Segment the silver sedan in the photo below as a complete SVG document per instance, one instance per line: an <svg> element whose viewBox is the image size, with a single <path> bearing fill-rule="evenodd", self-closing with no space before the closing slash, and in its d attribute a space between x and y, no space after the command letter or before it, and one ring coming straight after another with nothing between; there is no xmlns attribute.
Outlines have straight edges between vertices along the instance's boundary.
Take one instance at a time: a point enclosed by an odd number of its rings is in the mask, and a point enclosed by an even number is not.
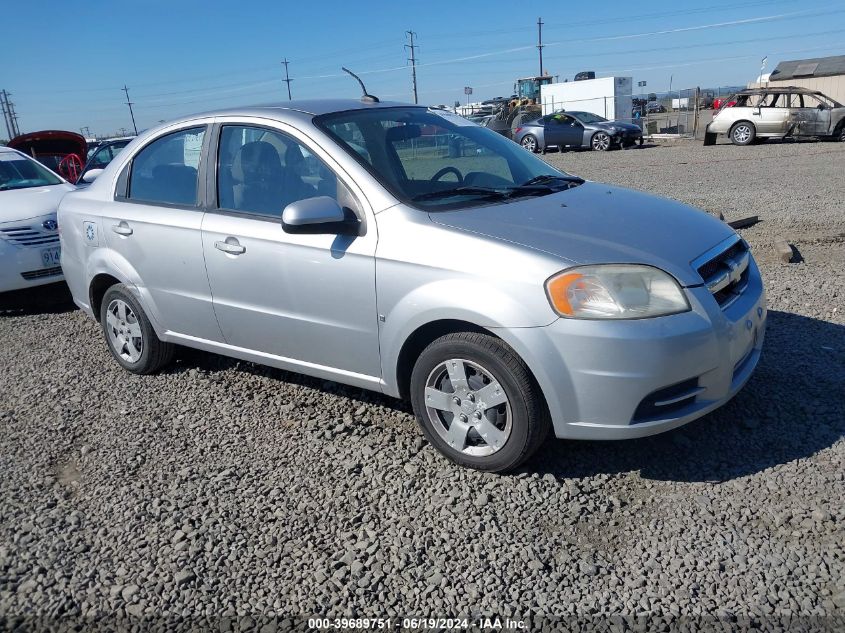
<svg viewBox="0 0 845 633"><path fill-rule="evenodd" d="M101 323L107 347L118 364L137 375L158 371L171 359L175 345L189 346L409 399L425 437L446 456L460 464L489 471L513 470L539 447L550 430L559 438L616 439L640 437L676 428L717 408L741 390L761 354L766 316L763 282L747 245L730 227L705 213L673 201L584 180L555 169L502 136L447 112L366 98L361 101L307 101L221 111L173 121L139 135L86 189L67 195L58 210L62 231L62 264L77 306Z"/></svg>

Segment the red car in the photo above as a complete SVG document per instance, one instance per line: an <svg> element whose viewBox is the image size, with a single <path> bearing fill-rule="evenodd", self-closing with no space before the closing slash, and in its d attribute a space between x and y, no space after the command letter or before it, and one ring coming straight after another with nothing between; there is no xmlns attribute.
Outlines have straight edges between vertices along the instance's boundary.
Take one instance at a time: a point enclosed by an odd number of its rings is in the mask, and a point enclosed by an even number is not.
<svg viewBox="0 0 845 633"><path fill-rule="evenodd" d="M731 107L736 104L736 100L729 100L730 96L725 98L715 98L713 101L713 109L718 110L724 107Z"/></svg>
<svg viewBox="0 0 845 633"><path fill-rule="evenodd" d="M87 151L87 143L84 137L74 132L54 130L48 130L24 134L14 138L8 142L8 146L18 150L34 158L70 182L76 182L85 162Z"/></svg>

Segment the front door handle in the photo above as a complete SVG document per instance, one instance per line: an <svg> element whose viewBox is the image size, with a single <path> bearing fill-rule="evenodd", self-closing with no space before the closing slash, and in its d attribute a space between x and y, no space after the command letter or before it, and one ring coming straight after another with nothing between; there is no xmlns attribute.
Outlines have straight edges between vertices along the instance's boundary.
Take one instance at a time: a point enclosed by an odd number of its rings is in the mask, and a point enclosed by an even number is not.
<svg viewBox="0 0 845 633"><path fill-rule="evenodd" d="M245 246L240 245L237 239L233 237L229 237L224 241L215 241L214 246L219 250L225 253L233 255L238 255L243 254L246 250Z"/></svg>
<svg viewBox="0 0 845 633"><path fill-rule="evenodd" d="M112 226L112 230L117 234L123 236L128 236L133 234L133 230L125 221L121 221L119 224Z"/></svg>

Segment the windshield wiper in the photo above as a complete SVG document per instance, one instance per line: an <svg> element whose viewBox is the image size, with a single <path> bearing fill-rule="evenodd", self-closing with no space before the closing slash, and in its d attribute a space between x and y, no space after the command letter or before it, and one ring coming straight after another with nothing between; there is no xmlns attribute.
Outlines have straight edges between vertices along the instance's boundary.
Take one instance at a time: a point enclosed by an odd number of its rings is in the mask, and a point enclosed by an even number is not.
<svg viewBox="0 0 845 633"><path fill-rule="evenodd" d="M473 196L488 197L498 199L505 199L509 196L508 192L499 189L471 186L461 186L453 188L423 193L412 197L412 201L435 200L445 198L463 196Z"/></svg>
<svg viewBox="0 0 845 633"><path fill-rule="evenodd" d="M554 182L562 182L569 183L569 186L576 186L584 183L584 180L578 177L570 176L544 174L532 178L525 182L517 186L520 187L525 187L535 185L541 185L550 184Z"/></svg>

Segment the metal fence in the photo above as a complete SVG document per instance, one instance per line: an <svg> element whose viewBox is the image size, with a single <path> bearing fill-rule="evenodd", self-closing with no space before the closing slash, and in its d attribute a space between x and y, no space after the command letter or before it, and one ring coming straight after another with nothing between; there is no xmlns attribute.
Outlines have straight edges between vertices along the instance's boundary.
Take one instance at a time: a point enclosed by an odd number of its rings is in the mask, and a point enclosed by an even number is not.
<svg viewBox="0 0 845 633"><path fill-rule="evenodd" d="M548 101L542 105L544 114L564 110L583 110L609 119L633 123L640 126L647 137L677 137L682 138L703 137L705 127L713 117L714 100L724 99L742 87L730 86L712 88L683 88L661 93L649 93L645 92L622 96L608 96L590 99L572 100L560 102Z"/></svg>

